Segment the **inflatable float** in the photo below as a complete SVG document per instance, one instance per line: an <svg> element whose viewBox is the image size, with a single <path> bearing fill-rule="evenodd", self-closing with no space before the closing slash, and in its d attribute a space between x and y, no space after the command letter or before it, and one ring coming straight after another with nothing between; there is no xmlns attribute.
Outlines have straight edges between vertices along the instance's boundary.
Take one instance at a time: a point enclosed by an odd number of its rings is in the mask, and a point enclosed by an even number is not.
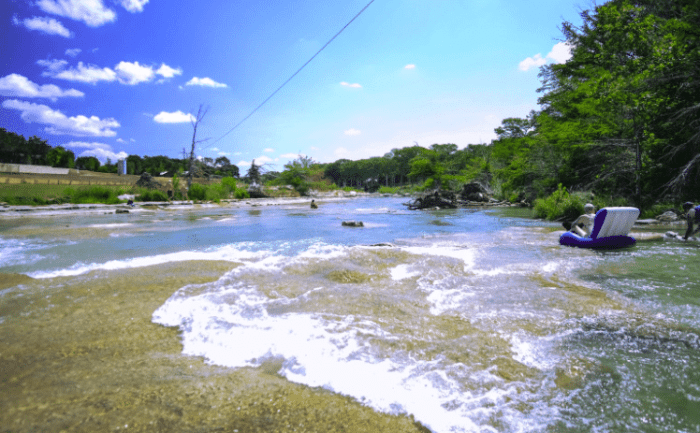
<svg viewBox="0 0 700 433"><path fill-rule="evenodd" d="M611 207L601 209L597 212L594 218L594 225L590 237L583 237L571 232L566 232L561 235L559 242L561 245L585 248L611 249L628 247L636 243L636 240L628 235L639 214L639 209L631 207Z"/></svg>

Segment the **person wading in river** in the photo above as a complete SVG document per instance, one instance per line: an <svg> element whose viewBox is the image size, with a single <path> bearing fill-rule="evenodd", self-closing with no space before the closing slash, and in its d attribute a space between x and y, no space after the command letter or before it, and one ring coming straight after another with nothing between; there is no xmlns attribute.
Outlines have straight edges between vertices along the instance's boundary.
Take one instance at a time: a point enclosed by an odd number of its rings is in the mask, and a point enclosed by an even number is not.
<svg viewBox="0 0 700 433"><path fill-rule="evenodd" d="M590 236L593 228L594 223L595 211L595 206L589 203L584 206L584 214L580 216L572 223L564 223L564 226L567 230L579 235L579 236L586 237Z"/></svg>
<svg viewBox="0 0 700 433"><path fill-rule="evenodd" d="M683 208L686 213L687 228L686 232L684 236L684 240L687 240L689 236L700 230L700 205L696 206L691 202L687 202L683 204ZM694 224L698 224L698 227L694 232L693 229Z"/></svg>

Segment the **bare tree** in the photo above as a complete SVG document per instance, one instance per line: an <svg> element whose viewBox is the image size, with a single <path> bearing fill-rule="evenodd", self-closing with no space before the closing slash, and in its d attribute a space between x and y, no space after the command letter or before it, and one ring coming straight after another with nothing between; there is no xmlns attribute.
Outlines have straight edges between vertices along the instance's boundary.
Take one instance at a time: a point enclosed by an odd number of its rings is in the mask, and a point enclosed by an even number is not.
<svg viewBox="0 0 700 433"><path fill-rule="evenodd" d="M192 184L192 179L194 171L194 167L195 149L197 144L207 140L196 140L197 129L200 123L206 114L209 108L204 108L200 104L196 118L191 121L193 128L193 132L191 148L189 159L188 170L187 185L188 193L190 189Z"/></svg>

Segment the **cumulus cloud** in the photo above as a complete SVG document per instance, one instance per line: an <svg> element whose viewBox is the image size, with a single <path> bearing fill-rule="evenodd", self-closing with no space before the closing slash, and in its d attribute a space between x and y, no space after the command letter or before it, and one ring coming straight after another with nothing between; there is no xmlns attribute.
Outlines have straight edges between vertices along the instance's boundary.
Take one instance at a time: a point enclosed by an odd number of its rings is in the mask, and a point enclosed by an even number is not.
<svg viewBox="0 0 700 433"><path fill-rule="evenodd" d="M58 98L65 97L83 97L84 93L74 89L64 90L55 85L50 84L44 85L39 85L31 81L22 75L16 74L11 74L4 77L0 78L0 95L12 97L33 98L46 98L54 101Z"/></svg>
<svg viewBox="0 0 700 433"><path fill-rule="evenodd" d="M345 135L352 136L356 136L361 134L361 131L353 128L346 130L344 132Z"/></svg>
<svg viewBox="0 0 700 433"><path fill-rule="evenodd" d="M301 156L300 154L288 153L286 154L280 155L280 158L289 159L296 159L300 157Z"/></svg>
<svg viewBox="0 0 700 433"><path fill-rule="evenodd" d="M97 27L116 20L116 13L105 6L102 0L40 0L35 4L45 12L83 22L89 26L93 27Z"/></svg>
<svg viewBox="0 0 700 433"><path fill-rule="evenodd" d="M155 73L152 67L140 65L138 62L126 62L122 61L114 68L118 79L122 84L133 85L150 81L155 77Z"/></svg>
<svg viewBox="0 0 700 433"><path fill-rule="evenodd" d="M254 159L256 165L261 165L272 162L274 160L266 156L261 156Z"/></svg>
<svg viewBox="0 0 700 433"><path fill-rule="evenodd" d="M109 159L113 162L127 158L128 154L124 151L117 153L113 151L112 147L105 143L72 141L66 144L66 147L77 149L87 149L76 155L79 157L94 156L103 164Z"/></svg>
<svg viewBox="0 0 700 433"><path fill-rule="evenodd" d="M558 64L564 63L569 60L572 56L571 50L571 46L564 42L558 42L553 48L547 56L547 58L553 61Z"/></svg>
<svg viewBox="0 0 700 433"><path fill-rule="evenodd" d="M68 49L65 51L65 55L67 55L71 57L75 57L83 51L79 48L75 48L73 49Z"/></svg>
<svg viewBox="0 0 700 433"><path fill-rule="evenodd" d="M67 38L73 37L73 35L62 23L55 19L46 17L38 17L26 18L20 21L16 16L12 18L15 25L20 25L30 30L39 31L51 35L58 35Z"/></svg>
<svg viewBox="0 0 700 433"><path fill-rule="evenodd" d="M165 112L163 111L153 117L153 120L158 123L188 123L196 121L196 118L191 114L180 111L174 112Z"/></svg>
<svg viewBox="0 0 700 433"><path fill-rule="evenodd" d="M414 64L408 64L403 68L406 69L415 69L416 67L416 65Z"/></svg>
<svg viewBox="0 0 700 433"><path fill-rule="evenodd" d="M341 82L340 85L344 87L355 88L362 88L362 87L359 83L355 83L351 84L347 82Z"/></svg>
<svg viewBox="0 0 700 433"><path fill-rule="evenodd" d="M103 68L93 65L86 65L81 62L78 63L77 67L66 69L68 62L64 60L40 60L36 62L47 69L41 75L53 78L86 83L95 84L100 81L106 81L110 82L116 80L117 76L116 72L109 68Z"/></svg>
<svg viewBox="0 0 700 433"><path fill-rule="evenodd" d="M216 82L210 78L207 77L203 78L194 77L184 85L189 86L197 86L217 88L222 88L229 87L225 84Z"/></svg>
<svg viewBox="0 0 700 433"><path fill-rule="evenodd" d="M144 5L150 1L148 0L120 0L120 4L128 11L132 13L142 12Z"/></svg>
<svg viewBox="0 0 700 433"><path fill-rule="evenodd" d="M41 74L52 78L95 84L100 81L112 82L117 81L126 85L134 85L151 81L158 75L168 78L182 73L181 69L174 69L163 63L156 71L153 66L142 65L137 62L119 62L114 69L106 67L102 68L95 65L86 65L81 62L75 67L68 67L68 62L64 60L52 59L54 60L40 60L36 63L47 69Z"/></svg>
<svg viewBox="0 0 700 433"><path fill-rule="evenodd" d="M522 71L527 71L533 68L538 68L549 62L559 63L564 63L571 58L571 48L566 42L558 42L547 55L544 59L540 53L539 53L532 57L527 58L519 63L519 69Z"/></svg>
<svg viewBox="0 0 700 433"><path fill-rule="evenodd" d="M267 148L263 150L265 151L263 152L270 153L274 152L274 149L271 148Z"/></svg>
<svg viewBox="0 0 700 433"><path fill-rule="evenodd" d="M180 75L182 74L182 70L178 68L179 69L174 69L163 63L162 63L159 69L155 71L155 73L165 78L171 78L176 75Z"/></svg>
<svg viewBox="0 0 700 433"><path fill-rule="evenodd" d="M95 116L88 117L81 115L68 117L59 111L44 105L11 99L5 100L2 104L3 108L17 110L21 112L21 118L27 123L36 123L48 125L45 129L48 133L59 135L88 136L113 137L117 133L111 128L116 128L121 125L113 118L101 119Z"/></svg>

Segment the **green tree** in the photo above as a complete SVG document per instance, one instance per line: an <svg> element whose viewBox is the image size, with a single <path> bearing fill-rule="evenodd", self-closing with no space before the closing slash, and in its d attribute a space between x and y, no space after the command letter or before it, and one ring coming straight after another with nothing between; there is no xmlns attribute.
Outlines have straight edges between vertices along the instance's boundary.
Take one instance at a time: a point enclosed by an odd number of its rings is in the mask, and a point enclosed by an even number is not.
<svg viewBox="0 0 700 433"><path fill-rule="evenodd" d="M47 163L52 167L73 168L75 163L75 156L73 152L69 150L67 150L61 146L56 147L51 149L47 154Z"/></svg>
<svg viewBox="0 0 700 433"><path fill-rule="evenodd" d="M86 170L93 171L97 172L100 167L100 161L96 157L92 156L88 156L84 157L78 157L75 163L75 167L82 170Z"/></svg>

